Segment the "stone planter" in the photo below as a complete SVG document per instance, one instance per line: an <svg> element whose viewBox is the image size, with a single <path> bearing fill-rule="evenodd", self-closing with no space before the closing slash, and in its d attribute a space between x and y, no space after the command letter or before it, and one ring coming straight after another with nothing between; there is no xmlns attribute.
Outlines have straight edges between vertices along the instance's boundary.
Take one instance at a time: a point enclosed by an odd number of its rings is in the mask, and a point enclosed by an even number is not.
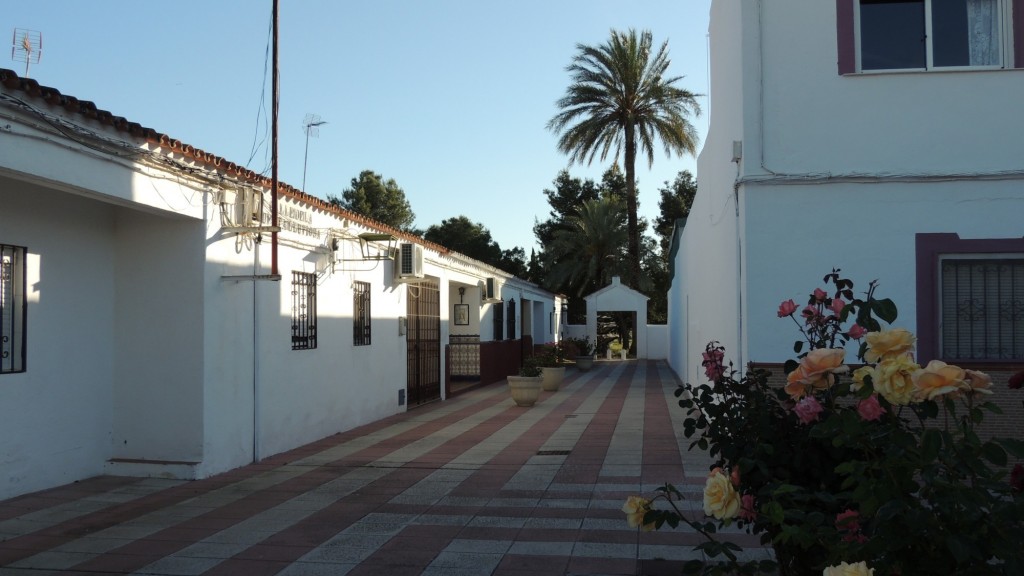
<svg viewBox="0 0 1024 576"><path fill-rule="evenodd" d="M542 383L542 376L529 377L509 375L507 378L512 398L517 406L528 407L534 405L539 397Z"/></svg>
<svg viewBox="0 0 1024 576"><path fill-rule="evenodd" d="M592 368L594 362L594 358L591 354L590 356L577 356L575 360L577 368L581 371L587 371Z"/></svg>
<svg viewBox="0 0 1024 576"><path fill-rule="evenodd" d="M545 391L557 391L561 383L564 378L565 368L564 366L557 367L542 367L542 389Z"/></svg>

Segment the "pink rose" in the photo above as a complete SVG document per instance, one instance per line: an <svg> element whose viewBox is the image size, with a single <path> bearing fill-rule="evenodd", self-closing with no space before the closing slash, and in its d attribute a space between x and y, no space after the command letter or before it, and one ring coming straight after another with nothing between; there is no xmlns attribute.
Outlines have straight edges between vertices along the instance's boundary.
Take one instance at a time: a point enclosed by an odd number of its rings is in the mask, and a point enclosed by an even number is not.
<svg viewBox="0 0 1024 576"><path fill-rule="evenodd" d="M814 306L808 305L801 311L801 315L809 321L814 318L818 316L819 314L817 310Z"/></svg>
<svg viewBox="0 0 1024 576"><path fill-rule="evenodd" d="M808 424L818 419L819 415L824 409L815 397L808 395L797 402L793 409L801 423Z"/></svg>
<svg viewBox="0 0 1024 576"><path fill-rule="evenodd" d="M1024 385L1024 371L1020 371L1012 376L1009 380L1008 385L1009 389L1021 389Z"/></svg>
<svg viewBox="0 0 1024 576"><path fill-rule="evenodd" d="M868 331L855 322L850 328L848 332L849 337L855 340L860 340Z"/></svg>
<svg viewBox="0 0 1024 576"><path fill-rule="evenodd" d="M734 487L739 488L740 484L740 473L738 467L732 469L730 476L730 480Z"/></svg>
<svg viewBox="0 0 1024 576"><path fill-rule="evenodd" d="M859 515L857 511L849 509L837 515L835 525L839 532L843 534L843 540L847 542L854 542L863 543L867 542L867 538L861 533L861 528L859 522Z"/></svg>
<svg viewBox="0 0 1024 576"><path fill-rule="evenodd" d="M857 411L861 418L866 421L872 421L880 419L881 417L886 411L880 404L876 394L872 394L871 396L859 402L857 407Z"/></svg>
<svg viewBox="0 0 1024 576"><path fill-rule="evenodd" d="M712 381L716 381L722 377L725 373L725 369L723 363L725 353L721 350L717 349L702 353L703 358L702 365L704 366L706 377Z"/></svg>
<svg viewBox="0 0 1024 576"><path fill-rule="evenodd" d="M831 303L830 308L836 316L839 316L846 304L843 300L839 298L834 298Z"/></svg>
<svg viewBox="0 0 1024 576"><path fill-rule="evenodd" d="M741 508L739 516L742 519L749 522L756 520L755 500L753 494L744 494L741 499Z"/></svg>
<svg viewBox="0 0 1024 576"><path fill-rule="evenodd" d="M778 312L777 313L779 318L790 316L797 310L798 306L791 298L789 300L782 302L779 306Z"/></svg>
<svg viewBox="0 0 1024 576"><path fill-rule="evenodd" d="M827 293L823 290L819 288L816 288L813 293L813 297L819 302L824 301L827 297Z"/></svg>
<svg viewBox="0 0 1024 576"><path fill-rule="evenodd" d="M1010 476L1010 485L1013 492L1018 493L1024 491L1024 465L1019 463L1014 466Z"/></svg>

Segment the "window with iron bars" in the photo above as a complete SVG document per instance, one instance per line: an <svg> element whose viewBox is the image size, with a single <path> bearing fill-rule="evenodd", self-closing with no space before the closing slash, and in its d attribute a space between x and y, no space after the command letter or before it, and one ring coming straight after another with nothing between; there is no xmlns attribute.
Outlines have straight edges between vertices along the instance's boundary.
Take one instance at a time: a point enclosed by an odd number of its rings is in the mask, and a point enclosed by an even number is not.
<svg viewBox="0 0 1024 576"><path fill-rule="evenodd" d="M22 247L0 244L0 374L25 372L26 366L26 314L27 310L26 289L26 248Z"/></svg>
<svg viewBox="0 0 1024 576"><path fill-rule="evenodd" d="M316 294L316 275L313 273L293 272L292 277L292 350L317 349L317 317Z"/></svg>
<svg viewBox="0 0 1024 576"><path fill-rule="evenodd" d="M503 340L504 328L504 309L503 304L499 302L497 305L492 306L493 328L493 336L494 340L499 341Z"/></svg>
<svg viewBox="0 0 1024 576"><path fill-rule="evenodd" d="M356 281L353 287L354 346L365 346L371 344L371 296L369 283Z"/></svg>
<svg viewBox="0 0 1024 576"><path fill-rule="evenodd" d="M510 299L508 303L507 330L507 338L510 340L516 340L516 316L515 312L516 308L514 299Z"/></svg>
<svg viewBox="0 0 1024 576"><path fill-rule="evenodd" d="M1024 258L947 258L941 260L941 321L941 354L943 358L952 361L1004 361L1024 358Z"/></svg>

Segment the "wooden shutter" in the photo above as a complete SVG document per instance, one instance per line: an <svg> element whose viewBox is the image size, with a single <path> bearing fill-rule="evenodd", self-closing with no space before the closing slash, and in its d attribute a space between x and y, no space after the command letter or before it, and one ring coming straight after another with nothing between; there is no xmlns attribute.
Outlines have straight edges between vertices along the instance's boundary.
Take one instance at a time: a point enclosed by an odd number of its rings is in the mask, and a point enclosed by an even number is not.
<svg viewBox="0 0 1024 576"><path fill-rule="evenodd" d="M857 0L836 0L837 26L838 70L839 75L856 73L856 53L854 23L854 11ZM1024 0L1015 0L1015 3L1024 3Z"/></svg>

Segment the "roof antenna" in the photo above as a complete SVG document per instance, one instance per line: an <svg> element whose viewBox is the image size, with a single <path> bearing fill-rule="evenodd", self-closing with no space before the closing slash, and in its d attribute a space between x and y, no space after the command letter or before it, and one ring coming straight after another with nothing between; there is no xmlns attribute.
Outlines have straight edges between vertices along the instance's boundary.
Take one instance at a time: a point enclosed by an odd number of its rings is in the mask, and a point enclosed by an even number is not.
<svg viewBox="0 0 1024 576"><path fill-rule="evenodd" d="M318 137L319 131L319 126L328 123L322 120L320 116L316 114L306 114L302 125L306 135L303 177L302 186L302 192L305 192L306 174L306 167L308 160L308 143L310 136Z"/></svg>
<svg viewBox="0 0 1024 576"><path fill-rule="evenodd" d="M13 61L25 63L25 70L24 77L28 78L31 63L40 63L42 51L42 37L41 32L27 29L15 28L13 32L11 57Z"/></svg>

